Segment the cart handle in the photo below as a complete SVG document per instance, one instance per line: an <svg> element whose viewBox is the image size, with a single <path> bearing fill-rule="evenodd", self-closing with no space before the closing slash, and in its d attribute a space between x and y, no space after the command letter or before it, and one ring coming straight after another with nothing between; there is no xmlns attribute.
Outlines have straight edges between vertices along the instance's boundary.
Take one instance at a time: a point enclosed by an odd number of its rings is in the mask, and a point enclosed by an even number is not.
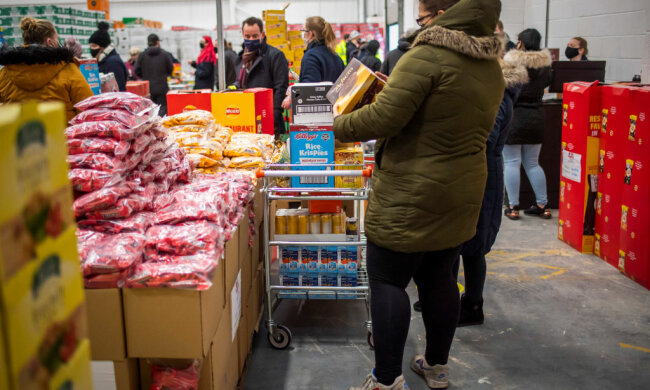
<svg viewBox="0 0 650 390"><path fill-rule="evenodd" d="M373 171L373 167L369 167L362 170L339 170L333 171L329 170L323 171L308 170L300 171L295 170L293 171L264 171L261 167L255 172L256 178L271 177L291 177L314 176L360 176L371 179Z"/></svg>

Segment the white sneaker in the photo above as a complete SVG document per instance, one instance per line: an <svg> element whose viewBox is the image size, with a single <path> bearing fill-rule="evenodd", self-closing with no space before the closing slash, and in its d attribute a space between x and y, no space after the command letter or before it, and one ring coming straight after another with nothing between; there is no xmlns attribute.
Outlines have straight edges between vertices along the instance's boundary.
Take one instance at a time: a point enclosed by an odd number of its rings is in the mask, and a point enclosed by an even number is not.
<svg viewBox="0 0 650 390"><path fill-rule="evenodd" d="M449 385L449 365L441 365L429 366L426 361L425 357L421 355L415 355L411 364L411 369L419 375L423 376L428 386L432 389L447 389Z"/></svg>
<svg viewBox="0 0 650 390"><path fill-rule="evenodd" d="M406 383L403 375L398 376L392 385L388 386L379 383L377 379L374 375L374 369L373 372L367 376L366 380L362 387L350 387L349 390L408 390L408 387Z"/></svg>

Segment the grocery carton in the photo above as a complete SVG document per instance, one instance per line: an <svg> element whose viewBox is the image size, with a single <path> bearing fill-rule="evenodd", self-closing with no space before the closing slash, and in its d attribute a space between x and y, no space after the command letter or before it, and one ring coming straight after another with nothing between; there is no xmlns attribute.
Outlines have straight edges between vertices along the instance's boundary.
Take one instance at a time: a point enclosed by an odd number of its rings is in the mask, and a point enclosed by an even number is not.
<svg viewBox="0 0 650 390"><path fill-rule="evenodd" d="M558 232L559 238L583 253L592 253L595 228L597 192L598 188L599 154L599 138L602 119L601 114L601 87L596 83L567 83L564 87L564 93L562 131L562 170L560 186L560 205L559 218L561 222Z"/></svg>
<svg viewBox="0 0 650 390"><path fill-rule="evenodd" d="M67 177L68 167L66 163L67 148L64 135L65 113L63 103L31 103L0 106L0 154L4 157L1 177L4 187L0 196L3 206L0 212L0 305L4 331L1 335L6 352L9 381L15 389L40 388L45 384L46 388L60 388L67 381L73 388L91 388L90 353L85 324L84 297L81 272L79 268L74 219L72 212L72 190Z"/></svg>
<svg viewBox="0 0 650 390"><path fill-rule="evenodd" d="M336 170L361 170L364 168L363 151L362 147L354 147L352 148L337 148L335 151L335 158ZM359 176L337 176L335 180L335 188L363 188L363 177ZM348 165L345 168L337 165Z"/></svg>
<svg viewBox="0 0 650 390"><path fill-rule="evenodd" d="M208 89L201 90L188 90L170 91L167 95L167 115L173 115L182 113L187 106L192 106L196 109L208 111L212 111L212 91Z"/></svg>
<svg viewBox="0 0 650 390"><path fill-rule="evenodd" d="M127 91L143 97L150 98L150 86L148 80L143 80L141 81L127 81L126 85Z"/></svg>
<svg viewBox="0 0 650 390"><path fill-rule="evenodd" d="M265 10L262 14L262 18L267 24L272 23L278 21L282 21L286 20L285 15L285 11L283 10Z"/></svg>
<svg viewBox="0 0 650 390"><path fill-rule="evenodd" d="M337 115L345 114L353 111L365 105L372 103L375 99L377 94L383 89L385 82L376 77L373 71L364 65L358 59L353 59L343 72L327 95L328 99L333 105L333 112Z"/></svg>
<svg viewBox="0 0 650 390"><path fill-rule="evenodd" d="M313 127L292 125L290 128L290 152L291 164L334 164L334 135L331 126L323 126ZM332 188L334 185L334 177L305 176L303 177L292 177L292 187L327 187ZM332 167L320 166L313 167L297 167L296 170L330 170Z"/></svg>
<svg viewBox="0 0 650 390"><path fill-rule="evenodd" d="M326 95L332 87L332 82L324 82L322 83L300 83L294 84L291 88L291 118L293 124L320 124L333 125L332 104L328 99Z"/></svg>
<svg viewBox="0 0 650 390"><path fill-rule="evenodd" d="M218 123L224 126L229 127L234 131L248 132L262 134L274 134L273 111L273 93L272 89L262 88L255 88L242 91L228 91L213 93L211 98L212 112Z"/></svg>
<svg viewBox="0 0 650 390"><path fill-rule="evenodd" d="M98 64L96 59L81 59L80 62L80 70L83 75L88 83L92 91L96 95L102 93L99 71Z"/></svg>

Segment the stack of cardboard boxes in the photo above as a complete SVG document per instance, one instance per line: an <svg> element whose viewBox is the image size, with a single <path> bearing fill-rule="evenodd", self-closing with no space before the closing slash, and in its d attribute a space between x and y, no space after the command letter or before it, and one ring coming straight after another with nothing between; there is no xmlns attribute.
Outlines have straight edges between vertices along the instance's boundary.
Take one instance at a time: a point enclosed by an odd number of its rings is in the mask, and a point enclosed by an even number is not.
<svg viewBox="0 0 650 390"><path fill-rule="evenodd" d="M300 29L293 29L289 30L285 16L285 10L267 10L263 12L263 18L265 25L267 44L276 48L282 51L293 70L299 74L300 72L300 66L306 47Z"/></svg>
<svg viewBox="0 0 650 390"><path fill-rule="evenodd" d="M64 136L65 112L63 103L30 103L22 105L14 104L0 107L0 152L3 157L3 169L0 175L4 186L0 199L3 205L0 215L0 389L69 388L84 389L92 387L90 360L90 343L87 337L83 287L77 252L74 216L72 212L72 188L67 176L66 141Z"/></svg>
<svg viewBox="0 0 650 390"><path fill-rule="evenodd" d="M200 291L161 288L86 290L88 305L88 325L92 347L92 360L114 361L117 389L130 389L149 388L151 383L151 364L162 360L172 362L197 360L201 362L199 390L225 390L236 389L252 344L252 336L258 329L262 305L262 294L264 290L264 274L261 247L257 235L250 246L249 231L251 222L260 230L263 204L258 190L255 201L248 212L256 215L255 219L244 218L234 236L226 245L225 254L214 275L211 289Z"/></svg>
<svg viewBox="0 0 650 390"><path fill-rule="evenodd" d="M595 83L571 83L564 86L563 153L558 237L585 253L591 251L639 283L650 289L650 243L647 239L650 229L650 150L646 139L650 133L650 119L648 111L650 104L650 88L619 85L600 86Z"/></svg>

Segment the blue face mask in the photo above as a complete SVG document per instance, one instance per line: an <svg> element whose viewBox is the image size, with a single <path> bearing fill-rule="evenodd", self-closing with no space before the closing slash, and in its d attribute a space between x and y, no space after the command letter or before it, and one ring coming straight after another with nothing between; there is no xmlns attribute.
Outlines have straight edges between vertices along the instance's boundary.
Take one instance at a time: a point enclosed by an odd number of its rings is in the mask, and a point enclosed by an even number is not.
<svg viewBox="0 0 650 390"><path fill-rule="evenodd" d="M257 51L259 50L261 45L261 41L259 40L249 40L245 39L244 42L244 46L246 50L250 52Z"/></svg>

